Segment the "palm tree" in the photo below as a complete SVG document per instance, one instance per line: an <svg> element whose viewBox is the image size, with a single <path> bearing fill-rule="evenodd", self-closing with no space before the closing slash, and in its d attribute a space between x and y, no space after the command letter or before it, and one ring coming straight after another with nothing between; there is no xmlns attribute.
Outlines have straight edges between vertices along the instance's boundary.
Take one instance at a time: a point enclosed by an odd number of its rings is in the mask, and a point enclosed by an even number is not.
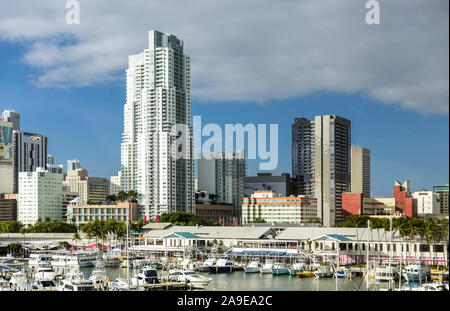
<svg viewBox="0 0 450 311"><path fill-rule="evenodd" d="M117 200L119 201L123 201L127 200L128 194L127 196L127 192L123 191L119 191L117 195L116 196Z"/></svg>
<svg viewBox="0 0 450 311"><path fill-rule="evenodd" d="M437 224L436 226L435 220L431 218L426 220L420 228L419 231L421 238L425 238L427 242L429 248L430 260L430 265L434 264L433 263L432 258L432 253L431 246L432 248L432 243L436 238Z"/></svg>
<svg viewBox="0 0 450 311"><path fill-rule="evenodd" d="M73 237L73 241L77 242L81 241L81 237L78 231L74 233Z"/></svg>

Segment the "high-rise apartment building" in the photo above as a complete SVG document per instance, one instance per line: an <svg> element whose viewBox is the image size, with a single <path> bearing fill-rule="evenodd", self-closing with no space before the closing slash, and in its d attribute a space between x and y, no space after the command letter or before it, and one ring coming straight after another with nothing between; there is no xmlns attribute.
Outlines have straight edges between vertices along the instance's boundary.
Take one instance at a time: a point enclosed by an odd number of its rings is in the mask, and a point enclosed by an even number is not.
<svg viewBox="0 0 450 311"><path fill-rule="evenodd" d="M4 121L0 115L0 193L13 193L14 177L14 161L13 146L13 135L12 122Z"/></svg>
<svg viewBox="0 0 450 311"><path fill-rule="evenodd" d="M81 168L81 165L79 160L73 159L75 160L68 160L67 163L67 172Z"/></svg>
<svg viewBox="0 0 450 311"><path fill-rule="evenodd" d="M448 216L449 214L449 185L447 184L448 185L434 186L433 187L433 192L439 195L440 205L440 214Z"/></svg>
<svg viewBox="0 0 450 311"><path fill-rule="evenodd" d="M1 118L2 116L3 121L10 122L12 123L12 130L16 130L19 131L20 129L20 113L16 112L13 110L5 110L2 114Z"/></svg>
<svg viewBox="0 0 450 311"><path fill-rule="evenodd" d="M19 179L18 210L18 221L24 224L35 224L39 218L43 221L47 217L61 221L63 219L62 204L62 182L63 174L51 173L42 168L38 167L35 172L19 172Z"/></svg>
<svg viewBox="0 0 450 311"><path fill-rule="evenodd" d="M219 204L234 204L234 216L240 218L242 213L242 201L244 194L244 181L246 169L244 150L238 151L206 153L202 153L202 157L197 161L198 171L198 187L200 191L205 191L210 195L212 194L216 196L216 202Z"/></svg>
<svg viewBox="0 0 450 311"><path fill-rule="evenodd" d="M119 171L117 176L111 176L110 181L110 195L117 195L121 190L121 171Z"/></svg>
<svg viewBox="0 0 450 311"><path fill-rule="evenodd" d="M344 219L341 211L342 193L350 191L351 177L350 173L351 149L351 121L335 115L326 115L324 116L316 116L313 121L305 118L296 118L292 128L292 174L294 181L294 188L298 194L317 198L317 217L321 218L324 226L331 226Z"/></svg>
<svg viewBox="0 0 450 311"><path fill-rule="evenodd" d="M78 193L78 199L79 205L84 205L88 203L88 201L94 203L100 203L106 200L106 199L109 194L109 180L105 178L95 177L88 177L88 171L81 168L79 168L74 170L70 170L62 184L68 192L74 192Z"/></svg>
<svg viewBox="0 0 450 311"><path fill-rule="evenodd" d="M13 131L14 166L14 193L20 192L19 185L19 173L24 172L34 172L38 168L47 168L47 136L39 134L20 131Z"/></svg>
<svg viewBox="0 0 450 311"><path fill-rule="evenodd" d="M362 193L364 197L370 198L371 193L371 187L370 154L370 150L365 148L359 147L351 147L351 193Z"/></svg>
<svg viewBox="0 0 450 311"><path fill-rule="evenodd" d="M194 176L193 141L190 136L191 126L190 71L190 58L184 52L184 43L174 35L153 30L148 33L149 47L139 54L129 56L128 67L126 72L127 98L124 108L124 128L121 147L121 164L122 178L121 185L123 191L136 190L139 196L139 204L143 206L143 215L152 218L163 213L181 211L193 213L195 204L194 191ZM186 150L184 158L178 159L171 154L178 149L183 138L182 150ZM175 124L179 125L176 131L170 133ZM179 138L181 128L185 129L185 133ZM177 140L177 147L173 144Z"/></svg>
<svg viewBox="0 0 450 311"><path fill-rule="evenodd" d="M49 154L47 156L47 165L50 165L55 164L54 162L54 158L53 155Z"/></svg>

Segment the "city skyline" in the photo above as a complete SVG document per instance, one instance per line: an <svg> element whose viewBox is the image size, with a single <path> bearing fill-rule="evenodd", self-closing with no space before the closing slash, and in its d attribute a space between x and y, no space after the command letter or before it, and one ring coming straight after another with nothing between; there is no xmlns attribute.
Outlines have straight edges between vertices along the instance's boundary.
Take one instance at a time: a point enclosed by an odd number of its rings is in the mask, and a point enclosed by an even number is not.
<svg viewBox="0 0 450 311"><path fill-rule="evenodd" d="M259 34L252 35L251 28L242 27L240 36L231 37L228 33L213 38L202 32L212 42L224 48L219 68L224 68L218 77L210 77L218 71L211 67L211 74L204 71L211 63L210 55L217 51L217 47L193 36L192 30L183 28L171 18L154 25L155 21L140 23L129 39L131 44L114 52L121 60L111 68L108 62L106 71L99 74L95 83L92 79L76 84L75 78L80 79L80 72L74 69L74 64L83 65L84 59L62 61L61 65L67 63L68 80L61 79L61 75L53 75L62 45L72 52L75 47L85 47L83 40L91 40L84 27L92 25L93 21L84 18L78 29L64 27L54 33L38 28L33 33L19 27L14 31L0 23L0 51L2 68L0 89L6 96L0 103L0 110L11 109L21 113L21 127L24 131L40 133L48 137L48 152L54 156L56 165L76 158L95 176L110 178L120 169L120 151L123 105L125 101L125 72L124 59L142 49L146 31L154 28L175 34L186 42L186 51L192 58L192 116L201 115L205 123L225 124L248 123L279 124L279 162L274 174L291 173L290 142L290 125L296 117L314 118L319 115L337 115L352 121L352 144L370 149L372 153L372 191L376 197L390 195L392 181L409 179L413 190L430 189L435 185L448 184L448 92L448 77L448 59L441 56L449 53L444 32L435 33L443 21L437 18L415 24L403 17L399 21L398 29L393 29L389 17L399 10L400 4L388 4L388 13L379 29L368 30L358 14L363 8L354 8L345 3L352 24L361 26L360 33L348 32L351 25L343 25L341 19L329 21L327 26L337 24L339 32L328 29L323 33L301 33L303 39L310 39L315 36L344 38L341 32L353 38L374 34L381 47L388 46L389 40L380 36L380 32L422 29L412 37L400 37L399 43L390 50L385 50L387 63L398 68L397 74L406 74L418 60L417 54L410 52L413 42L422 41L424 51L431 53L427 63L421 59L418 65L423 75L412 74L411 86L423 91L420 96L405 93L398 81L388 80L393 71L382 72L358 63L352 65L338 56L337 61L344 65L341 71L321 57L314 62L308 46L297 46L298 55L309 55L310 65L319 73L329 71L334 77L345 76L348 81L335 87L328 84L317 83L319 76L313 74L308 82L316 84L308 89L301 83L297 83L297 89L281 87L286 95L280 96L279 75L270 67L267 72L273 84L267 88L269 92L260 89L268 83L254 76L242 74L266 63L257 53L253 62L249 65L249 45L261 38ZM41 56L40 36L47 38L65 33L77 39L52 43L47 65ZM418 9L427 16L439 14L449 4L444 1L436 1L431 5L412 4L406 10ZM285 50L266 59L274 62L281 56L291 62L294 69L304 69L292 52ZM378 79L386 79L386 85L358 85L352 77L356 75L362 77L372 75ZM231 88L230 96L216 85L231 85L232 79L242 84L243 78L255 83L255 88ZM352 54L375 64L381 63L384 69L390 67L369 51L357 51ZM401 95L395 100L383 98L379 88L386 90L387 85ZM229 41L242 46L239 63L232 56L233 49L224 47ZM433 74L436 78L434 91L420 86ZM256 175L258 171L255 161L249 160L247 175ZM56 15L65 11L55 8L47 23L58 23ZM23 24L23 17L19 12L10 12L9 18ZM120 41L120 36L102 34L113 45ZM41 11L38 7L31 18L34 22L42 21ZM99 7L83 3L84 12L91 10L93 15ZM328 8L322 5L324 20L333 7L332 3ZM196 28L205 23L205 18L188 24ZM294 13L303 14L304 5L292 7ZM346 41L333 41L339 52ZM308 41L313 49L320 49L320 43ZM284 63L278 69L291 75ZM294 76L302 81L305 73L299 72ZM214 24L214 30L224 29L222 24ZM266 33L269 38L275 38L269 27ZM267 19L265 10L256 14ZM98 73L96 66L91 66L92 74ZM287 24L282 24L283 29L291 31ZM304 21L301 27L310 25L310 21ZM412 103L410 97L416 97L416 102ZM234 75L230 69L238 69ZM110 79L111 71L116 78ZM284 47L284 42L275 41ZM398 55L407 55L401 60ZM52 76L55 80L44 80ZM247 45L242 37L249 40ZM98 22L105 22L101 17Z"/></svg>

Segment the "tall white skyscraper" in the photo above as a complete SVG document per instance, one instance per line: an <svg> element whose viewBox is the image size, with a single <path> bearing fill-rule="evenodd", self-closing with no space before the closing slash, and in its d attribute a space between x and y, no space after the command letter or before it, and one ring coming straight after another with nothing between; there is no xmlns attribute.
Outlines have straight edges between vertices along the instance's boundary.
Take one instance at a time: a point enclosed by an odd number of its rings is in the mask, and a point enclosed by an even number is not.
<svg viewBox="0 0 450 311"><path fill-rule="evenodd" d="M116 176L111 176L110 181L110 190L109 194L112 195L117 195L121 190L121 171L118 171L118 175Z"/></svg>
<svg viewBox="0 0 450 311"><path fill-rule="evenodd" d="M190 69L190 59L183 51L183 42L173 35L152 30L148 32L149 42L149 47L139 54L129 56L129 65L126 72L127 86L127 99L124 108L124 130L122 138L121 153L122 191L136 190L139 195L139 204L143 206L143 214L150 218L163 213L181 211L194 213L194 181L193 142L191 137L185 138L184 147L189 157L177 160L171 156L172 144L176 138L171 132L173 125L180 124L191 130Z"/></svg>

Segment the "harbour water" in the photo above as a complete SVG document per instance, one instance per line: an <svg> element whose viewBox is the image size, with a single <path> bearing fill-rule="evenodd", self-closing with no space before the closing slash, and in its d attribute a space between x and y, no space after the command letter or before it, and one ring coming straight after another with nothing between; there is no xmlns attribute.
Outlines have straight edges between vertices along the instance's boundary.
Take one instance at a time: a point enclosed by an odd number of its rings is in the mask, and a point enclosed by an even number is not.
<svg viewBox="0 0 450 311"><path fill-rule="evenodd" d="M313 278L299 278L286 275L274 276L270 274L265 274L255 273L247 274L242 271L236 271L232 273L213 274L198 272L201 274L212 279L212 280L205 290L210 291L335 291L337 286L339 291L362 291L366 290L364 277L354 277L350 279L340 278L336 280L335 278L323 278L319 279ZM126 268L120 268L106 267L106 272L109 277L113 279L120 278L126 278ZM84 273L85 277L89 277L94 267L84 267L79 270ZM167 274L167 271L158 270L158 275L163 276ZM130 269L130 278L133 273L133 269Z"/></svg>

